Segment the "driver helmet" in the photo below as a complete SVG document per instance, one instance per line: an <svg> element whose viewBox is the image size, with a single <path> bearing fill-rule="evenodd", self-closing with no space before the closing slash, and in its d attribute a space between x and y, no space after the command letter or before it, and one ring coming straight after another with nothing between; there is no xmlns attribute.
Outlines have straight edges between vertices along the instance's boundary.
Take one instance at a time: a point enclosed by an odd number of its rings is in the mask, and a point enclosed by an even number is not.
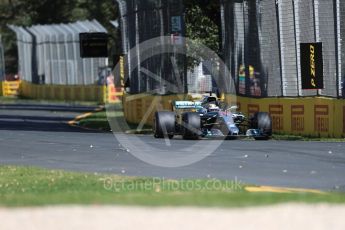
<svg viewBox="0 0 345 230"><path fill-rule="evenodd" d="M218 106L214 104L209 104L208 109L209 112L218 112L220 110Z"/></svg>

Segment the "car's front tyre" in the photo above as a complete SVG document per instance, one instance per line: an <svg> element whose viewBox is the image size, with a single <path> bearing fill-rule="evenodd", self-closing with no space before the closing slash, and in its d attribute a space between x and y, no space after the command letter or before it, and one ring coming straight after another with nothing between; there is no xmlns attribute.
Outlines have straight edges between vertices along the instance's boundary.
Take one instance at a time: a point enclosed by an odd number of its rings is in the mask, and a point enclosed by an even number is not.
<svg viewBox="0 0 345 230"><path fill-rule="evenodd" d="M175 125L176 121L175 114L174 112L163 111L159 111L161 112L156 112L154 116L153 129L155 139L156 138L164 138L166 137L170 139L173 138L175 131Z"/></svg>
<svg viewBox="0 0 345 230"><path fill-rule="evenodd" d="M250 128L259 130L259 133L260 135L254 137L255 140L268 140L272 135L272 119L269 113L263 112L258 112L254 114L254 115L250 120Z"/></svg>
<svg viewBox="0 0 345 230"><path fill-rule="evenodd" d="M199 113L191 112L187 112L189 113L184 113L182 116L182 133L183 139L191 140L195 140L200 138L202 132L201 131L201 120L200 115Z"/></svg>

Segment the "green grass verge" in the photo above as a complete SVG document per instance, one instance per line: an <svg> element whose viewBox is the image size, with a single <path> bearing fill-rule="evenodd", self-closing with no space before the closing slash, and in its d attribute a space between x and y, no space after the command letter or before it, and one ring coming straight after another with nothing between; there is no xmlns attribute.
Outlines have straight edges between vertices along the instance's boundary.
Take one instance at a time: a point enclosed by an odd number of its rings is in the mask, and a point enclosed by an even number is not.
<svg viewBox="0 0 345 230"><path fill-rule="evenodd" d="M298 140L299 141L316 141L333 142L345 142L345 138L335 138L321 137L307 136L303 136L284 134L273 134L272 139L277 140L281 140L294 141Z"/></svg>
<svg viewBox="0 0 345 230"><path fill-rule="evenodd" d="M133 133L151 133L153 129L149 126L145 125L140 132L136 130L138 125L125 122L124 118L123 109L121 104L113 104L111 112L103 110L104 111L95 112L91 115L84 118L78 120L78 125L87 128L101 130L106 131L125 132L125 131ZM111 127L109 123L109 119L113 124L117 124ZM116 130L112 130L112 128L115 129Z"/></svg>
<svg viewBox="0 0 345 230"><path fill-rule="evenodd" d="M110 131L111 129L111 128L107 119L106 112L104 111L100 111L102 112L96 112L92 114L92 115L85 118L83 118L78 121L78 125L86 128L95 129L106 131ZM121 115L120 113L119 115Z"/></svg>
<svg viewBox="0 0 345 230"><path fill-rule="evenodd" d="M130 205L159 206L195 206L218 207L239 207L257 205L265 205L286 202L293 202L316 203L320 202L337 203L345 203L345 194L330 194L322 195L306 193L283 194L271 193L249 193L244 190L244 185L239 182L231 181L207 180L166 180L150 178L127 177L112 175L102 175L42 169L33 167L5 166L0 166L0 206L30 206L72 204L107 204Z"/></svg>

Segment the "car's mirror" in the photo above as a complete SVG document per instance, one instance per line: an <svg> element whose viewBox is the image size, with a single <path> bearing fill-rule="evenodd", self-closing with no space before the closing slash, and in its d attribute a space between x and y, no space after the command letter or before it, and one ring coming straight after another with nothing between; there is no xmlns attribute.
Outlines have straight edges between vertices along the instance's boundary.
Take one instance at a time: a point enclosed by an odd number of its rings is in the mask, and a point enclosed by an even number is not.
<svg viewBox="0 0 345 230"><path fill-rule="evenodd" d="M236 111L238 108L238 106L232 106L228 109L231 111Z"/></svg>

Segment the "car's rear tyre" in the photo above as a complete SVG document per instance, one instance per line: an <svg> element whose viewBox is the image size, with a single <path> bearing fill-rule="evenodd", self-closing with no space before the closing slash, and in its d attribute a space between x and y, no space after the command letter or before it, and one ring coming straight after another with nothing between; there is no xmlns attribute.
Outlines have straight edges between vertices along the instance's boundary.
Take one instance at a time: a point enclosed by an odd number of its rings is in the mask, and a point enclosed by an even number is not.
<svg viewBox="0 0 345 230"><path fill-rule="evenodd" d="M258 139L263 140L268 139L272 134L272 120L270 115L268 114L270 113L262 112L258 112L254 114L254 115L251 119L250 124L250 128L253 129L257 129L259 130L262 137L257 137Z"/></svg>
<svg viewBox="0 0 345 230"><path fill-rule="evenodd" d="M154 123L153 127L154 137L157 138L164 138L166 137L170 139L173 138L175 131L175 112L161 111L160 112L156 112L154 116Z"/></svg>
<svg viewBox="0 0 345 230"><path fill-rule="evenodd" d="M195 140L200 138L201 132L201 123L200 114L198 113L190 112L188 113L184 113L182 116L182 121L183 123L181 128L182 132L183 139L190 140Z"/></svg>

